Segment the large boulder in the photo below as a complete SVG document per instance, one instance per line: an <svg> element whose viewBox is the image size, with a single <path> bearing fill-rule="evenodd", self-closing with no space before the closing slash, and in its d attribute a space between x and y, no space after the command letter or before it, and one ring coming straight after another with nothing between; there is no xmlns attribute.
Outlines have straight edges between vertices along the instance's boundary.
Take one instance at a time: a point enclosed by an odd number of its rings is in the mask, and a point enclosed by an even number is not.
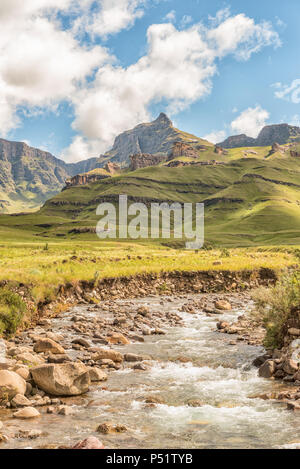
<svg viewBox="0 0 300 469"><path fill-rule="evenodd" d="M38 388L39 388L51 395L58 396L74 396L84 394L89 390L90 382L90 377L89 370L85 365L78 363L66 363L62 364L50 364L37 367L32 369L31 372L33 379Z"/></svg>
<svg viewBox="0 0 300 469"><path fill-rule="evenodd" d="M43 353L43 352L62 355L66 353L65 352L64 348L53 340L49 338L42 338L35 343L34 347L34 351L37 353Z"/></svg>
<svg viewBox="0 0 300 469"><path fill-rule="evenodd" d="M14 398L17 394L24 395L26 391L26 384L25 380L16 373L12 371L2 370L0 373L0 401L8 401Z"/></svg>

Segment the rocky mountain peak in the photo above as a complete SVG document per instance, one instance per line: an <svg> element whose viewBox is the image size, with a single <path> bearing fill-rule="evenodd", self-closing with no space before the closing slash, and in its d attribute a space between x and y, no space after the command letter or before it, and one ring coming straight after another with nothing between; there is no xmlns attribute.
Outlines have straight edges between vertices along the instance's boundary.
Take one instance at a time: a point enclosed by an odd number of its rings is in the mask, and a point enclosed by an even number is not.
<svg viewBox="0 0 300 469"><path fill-rule="evenodd" d="M259 134L257 138L251 138L244 134L242 135L228 137L225 141L219 144L217 144L223 148L249 147L251 146L272 146L275 142L282 145L296 141L300 141L300 127L292 126L288 124L277 124L275 125L269 125L264 127Z"/></svg>
<svg viewBox="0 0 300 469"><path fill-rule="evenodd" d="M123 133L116 137L113 148L104 155L100 156L100 160L103 166L109 161L117 163L124 167L130 165L130 155L136 155L140 154L147 155L154 155L158 153L163 153L166 157L171 152L174 142L184 142L191 143L191 139L194 144L203 144L210 145L205 141L192 135L187 136L187 134L179 130L174 128L172 122L165 113L161 113L154 122L140 124L134 128Z"/></svg>

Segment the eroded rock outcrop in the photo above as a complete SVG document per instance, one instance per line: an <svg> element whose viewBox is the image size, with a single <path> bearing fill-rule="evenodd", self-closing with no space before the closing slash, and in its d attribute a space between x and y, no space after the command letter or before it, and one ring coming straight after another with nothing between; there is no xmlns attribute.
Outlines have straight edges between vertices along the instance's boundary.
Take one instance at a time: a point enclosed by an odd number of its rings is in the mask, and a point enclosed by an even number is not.
<svg viewBox="0 0 300 469"><path fill-rule="evenodd" d="M164 161L167 159L166 155L159 155L147 154L141 153L143 154L138 154L130 155L130 170L134 171L138 169L141 169L146 167L155 166Z"/></svg>
<svg viewBox="0 0 300 469"><path fill-rule="evenodd" d="M199 151L198 151L191 145L181 142L175 142L172 148L171 154L169 155L169 159L172 159L180 157L198 158L199 156Z"/></svg>

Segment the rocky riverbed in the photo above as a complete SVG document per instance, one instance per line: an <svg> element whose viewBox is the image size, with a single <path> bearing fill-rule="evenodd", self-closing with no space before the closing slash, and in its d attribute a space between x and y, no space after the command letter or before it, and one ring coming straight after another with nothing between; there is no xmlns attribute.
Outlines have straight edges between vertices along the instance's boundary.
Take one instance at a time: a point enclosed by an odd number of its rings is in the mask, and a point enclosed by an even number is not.
<svg viewBox="0 0 300 469"><path fill-rule="evenodd" d="M253 306L247 293L228 294L184 294L161 297L153 295L142 299L107 300L95 305L84 304L76 306L52 319L44 318L34 327L10 341L0 342L0 448L69 448L88 437L100 439L106 448L271 448L300 447L300 415L297 409L299 387L295 382L261 378L253 363L260 356L267 358L261 344L264 334L263 328L249 320L248 313ZM292 409L291 401L297 404Z"/></svg>

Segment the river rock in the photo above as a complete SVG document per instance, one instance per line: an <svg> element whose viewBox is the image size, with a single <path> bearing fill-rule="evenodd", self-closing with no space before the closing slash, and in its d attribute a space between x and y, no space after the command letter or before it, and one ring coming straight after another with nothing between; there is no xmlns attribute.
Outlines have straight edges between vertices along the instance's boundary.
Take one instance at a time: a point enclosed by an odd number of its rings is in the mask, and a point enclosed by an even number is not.
<svg viewBox="0 0 300 469"><path fill-rule="evenodd" d="M51 353L50 353L48 357L48 363L58 364L62 364L63 363L72 361L68 355L64 354L65 355L61 355L59 354L55 355Z"/></svg>
<svg viewBox="0 0 300 469"><path fill-rule="evenodd" d="M72 344L79 345L83 347L88 349L89 347L90 349L91 345L89 341L83 338L78 338L74 340L73 339Z"/></svg>
<svg viewBox="0 0 300 469"><path fill-rule="evenodd" d="M51 364L33 368L31 371L35 384L41 389L51 395L58 396L74 396L83 394L89 390L90 380L89 370L85 365L78 363L66 363L64 364Z"/></svg>
<svg viewBox="0 0 300 469"><path fill-rule="evenodd" d="M87 370L89 370L89 374L91 382L99 382L106 381L108 378L107 374L101 369L96 367L91 367Z"/></svg>
<svg viewBox="0 0 300 469"><path fill-rule="evenodd" d="M70 406L64 405L62 405L58 407L58 414L61 415L65 416L69 416L74 414L74 409Z"/></svg>
<svg viewBox="0 0 300 469"><path fill-rule="evenodd" d="M109 423L106 422L98 426L96 431L99 433L107 435L108 434L124 433L128 431L127 427L123 425L113 425Z"/></svg>
<svg viewBox="0 0 300 469"><path fill-rule="evenodd" d="M289 335L296 336L300 336L300 329L294 328L290 328L288 331Z"/></svg>
<svg viewBox="0 0 300 469"><path fill-rule="evenodd" d="M25 380L16 373L12 371L2 370L0 373L0 401L3 400L7 401L12 399L18 394L24 395L26 391L26 384Z"/></svg>
<svg viewBox="0 0 300 469"><path fill-rule="evenodd" d="M258 356L257 359L256 357L252 363L256 368L260 368L266 361L267 359L266 355L261 355L263 356Z"/></svg>
<svg viewBox="0 0 300 469"><path fill-rule="evenodd" d="M30 372L28 367L16 367L15 372L16 373L26 381L30 380Z"/></svg>
<svg viewBox="0 0 300 469"><path fill-rule="evenodd" d="M187 404L190 407L202 407L203 405L203 403L198 399L192 399L188 401Z"/></svg>
<svg viewBox="0 0 300 469"><path fill-rule="evenodd" d="M287 409L290 410L296 411L300 412L300 403L298 402L291 401L287 403Z"/></svg>
<svg viewBox="0 0 300 469"><path fill-rule="evenodd" d="M41 339L35 343L34 348L34 352L39 353L48 352L55 355L57 354L61 355L65 354L65 351L63 347L51 339L47 338L43 338L45 339Z"/></svg>
<svg viewBox="0 0 300 469"><path fill-rule="evenodd" d="M138 362L143 360L143 357L140 356L132 353L128 353L124 355L124 360L127 362Z"/></svg>
<svg viewBox="0 0 300 469"><path fill-rule="evenodd" d="M294 361L291 359L288 358L284 361L283 366L283 372L284 370L287 374L294 375L298 370L298 364Z"/></svg>
<svg viewBox="0 0 300 469"><path fill-rule="evenodd" d="M146 396L145 402L148 404L165 404L165 401L159 396L148 396L147 398Z"/></svg>
<svg viewBox="0 0 300 469"><path fill-rule="evenodd" d="M297 371L293 377L294 381L296 382L300 381L300 370L298 371Z"/></svg>
<svg viewBox="0 0 300 469"><path fill-rule="evenodd" d="M18 354L16 357L16 359L24 364L31 366L36 366L45 363L45 361L43 358L29 352L23 352L25 353Z"/></svg>
<svg viewBox="0 0 300 469"><path fill-rule="evenodd" d="M220 310L224 311L228 311L232 310L232 306L231 305L228 301L224 300L220 300L215 302L215 307Z"/></svg>
<svg viewBox="0 0 300 469"><path fill-rule="evenodd" d="M267 378L267 379L272 377L276 370L274 361L270 360L267 360L259 369L259 376L263 378Z"/></svg>
<svg viewBox="0 0 300 469"><path fill-rule="evenodd" d="M105 448L101 441L96 438L92 436L76 444L72 449L77 450L96 450L105 449Z"/></svg>
<svg viewBox="0 0 300 469"><path fill-rule="evenodd" d="M150 368L148 366L143 363L136 363L132 368L133 370L140 371L146 371Z"/></svg>
<svg viewBox="0 0 300 469"><path fill-rule="evenodd" d="M122 345L126 345L130 344L130 341L123 335L119 333L114 333L108 338L108 342L111 344L118 345L118 344Z"/></svg>
<svg viewBox="0 0 300 469"><path fill-rule="evenodd" d="M111 361L119 363L123 362L123 355L119 352L115 351L111 349L99 349L97 352L95 358L93 355L93 359L97 361L97 360L106 359L113 360Z"/></svg>
<svg viewBox="0 0 300 469"><path fill-rule="evenodd" d="M217 329L220 330L224 330L230 327L229 323L224 321L221 321L217 323Z"/></svg>
<svg viewBox="0 0 300 469"><path fill-rule="evenodd" d="M21 394L17 394L11 401L11 406L15 408L22 407L26 407L30 406L31 403L30 402L25 396Z"/></svg>
<svg viewBox="0 0 300 469"><path fill-rule="evenodd" d="M21 419L30 419L35 418L40 416L40 414L35 408L31 407L27 407L21 410L20 410L13 414L13 417Z"/></svg>

